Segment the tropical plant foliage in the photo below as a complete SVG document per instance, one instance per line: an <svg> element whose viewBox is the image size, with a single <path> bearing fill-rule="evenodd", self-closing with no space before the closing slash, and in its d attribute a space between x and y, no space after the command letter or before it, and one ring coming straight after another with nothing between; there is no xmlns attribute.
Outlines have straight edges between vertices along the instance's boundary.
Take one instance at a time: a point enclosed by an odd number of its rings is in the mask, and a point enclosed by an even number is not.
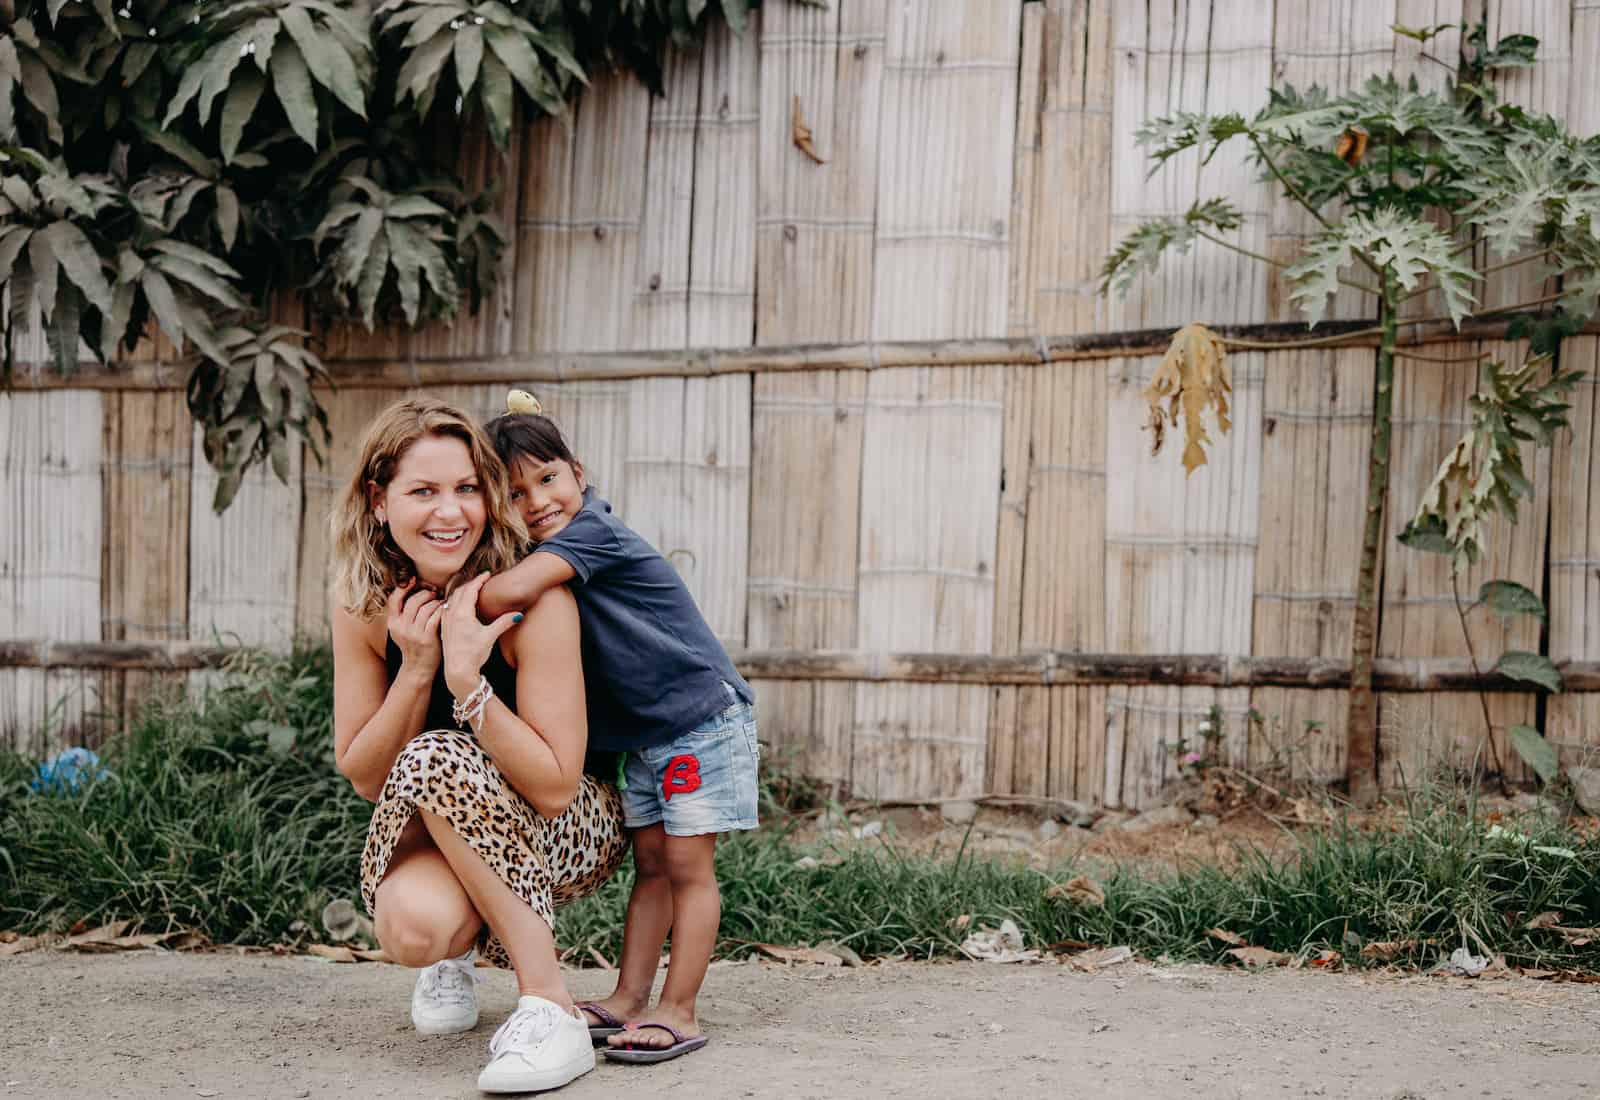
<svg viewBox="0 0 1600 1100"><path fill-rule="evenodd" d="M1497 512L1515 521L1518 500L1533 493L1523 465L1525 445L1547 445L1566 422L1566 397L1578 375L1559 368L1558 343L1586 323L1600 304L1600 138L1572 136L1559 120L1500 101L1491 83L1494 71L1534 65L1538 41L1516 34L1491 43L1483 25L1465 27L1456 80L1437 92L1380 75L1337 97L1318 87L1270 89L1267 103L1254 117L1182 113L1149 121L1136 133L1158 169L1187 152L1204 164L1229 142L1244 142L1263 175L1321 226L1283 269L1292 300L1313 327L1322 320L1330 297L1345 285L1368 294L1377 324L1365 334L1379 336L1367 500L1352 639L1352 683L1348 739L1351 788L1369 796L1375 774L1376 713L1370 677L1376 643L1378 567L1389 484L1390 448L1400 306L1412 298L1437 295L1441 316L1417 319L1461 324L1473 315L1487 271L1473 268L1470 253L1484 251L1503 268L1536 264L1550 293L1490 312L1515 315L1508 336L1529 338L1523 364L1483 363L1468 429L1444 458L1401 540L1413 548L1450 554L1453 578L1483 554L1488 519ZM1206 385L1229 342L1192 323L1175 338L1148 397L1158 450L1163 428L1184 413L1186 471L1206 461L1200 414L1214 404L1220 432L1228 429L1223 389ZM1166 258L1202 239L1268 263L1277 262L1226 239L1243 221L1227 199L1199 200L1183 217L1148 220L1126 237L1104 262L1103 289L1125 292ZM1561 680L1546 657L1508 652L1495 667L1504 675L1559 691ZM1451 25L1394 31L1426 43Z"/></svg>
<svg viewBox="0 0 1600 1100"><path fill-rule="evenodd" d="M12 371L15 335L42 321L56 370L75 370L82 342L96 358L111 362L157 325L174 346L194 354L188 404L206 429L205 453L221 474L214 506L226 507L250 464L267 460L283 477L293 436L326 441L326 419L311 388L322 367L299 330L265 324L264 313L275 296L302 293L321 317L413 327L477 309L496 281L505 232L491 214L493 193L468 189L457 170L463 136L482 125L504 151L517 115L560 114L596 66L625 65L659 93L666 49L696 44L715 14L742 29L749 0L399 0L7 0L0 0L0 264L6 373Z"/></svg>

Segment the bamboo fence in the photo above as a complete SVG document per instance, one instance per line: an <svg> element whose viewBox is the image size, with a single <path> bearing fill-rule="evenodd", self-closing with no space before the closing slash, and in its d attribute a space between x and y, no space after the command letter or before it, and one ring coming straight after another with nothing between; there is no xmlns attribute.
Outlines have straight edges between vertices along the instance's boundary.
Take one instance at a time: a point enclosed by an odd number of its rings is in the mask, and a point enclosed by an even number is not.
<svg viewBox="0 0 1600 1100"><path fill-rule="evenodd" d="M1197 319L1259 336L1299 331L1275 273L1205 243L1122 301L1096 295L1100 259L1138 220L1225 192L1245 211L1248 247L1283 256L1309 228L1261 185L1241 158L1183 162L1152 178L1131 134L1144 118L1173 110L1256 109L1272 81L1343 87L1382 71L1437 84L1444 72L1387 29L1484 17L1495 32L1541 36L1541 68L1502 80L1507 97L1565 117L1580 134L1600 130L1600 102L1575 78L1600 63L1600 8L1587 0L1104 3L1085 0L835 0L825 8L769 2L744 38L720 32L702 53L674 56L663 100L624 77L597 78L568 127L542 120L515 133L509 160L481 147L463 153L474 180L498 179L510 244L501 286L480 317L425 332L316 331L339 387L325 395L336 439L326 467L298 456L287 487L258 471L221 518L208 508L214 482L182 402L183 365L157 344L112 371L87 365L68 380L25 367L0 405L1 505L14 519L0 548L0 736L32 752L99 735L155 685L202 677L235 644L276 646L327 631L328 512L365 422L394 398L422 388L488 417L513 383L537 390L622 516L667 554L758 689L763 739L792 766L884 799L1006 792L1148 806L1176 771L1171 745L1220 707L1229 761L1260 766L1293 744L1296 776L1342 778L1344 701L1375 359L1371 342L1234 355L1235 427L1188 480L1172 453L1149 457L1140 395L1171 327ZM1472 687L1487 687L1496 730L1532 723L1574 760L1600 747L1600 505L1593 505L1600 335L1568 342L1563 358L1588 369L1568 432L1531 466L1537 493L1462 586L1505 576L1547 595L1549 627L1474 618L1478 654L1535 648L1565 668L1569 692L1543 700L1469 667L1444 562L1385 542L1380 636L1381 754L1390 783L1470 759L1483 721ZM1395 483L1387 524L1397 533L1464 417L1472 367L1405 360L1396 394ZM1504 326L1480 325L1458 334L1419 322L1402 334L1437 355L1500 350ZM1368 301L1337 300L1329 332L1359 329ZM1496 303L1530 292L1513 270L1487 288ZM791 141L796 115L813 131L818 164Z"/></svg>

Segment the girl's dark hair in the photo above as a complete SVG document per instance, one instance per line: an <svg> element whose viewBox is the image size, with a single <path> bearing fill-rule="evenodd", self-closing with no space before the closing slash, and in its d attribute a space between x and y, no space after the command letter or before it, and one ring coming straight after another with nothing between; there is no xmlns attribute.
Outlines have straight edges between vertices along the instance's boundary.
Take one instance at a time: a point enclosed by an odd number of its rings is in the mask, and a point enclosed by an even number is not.
<svg viewBox="0 0 1600 1100"><path fill-rule="evenodd" d="M498 417L487 424L485 429L496 452L508 468L524 458L538 463L561 461L579 465L556 424L545 415L507 414Z"/></svg>

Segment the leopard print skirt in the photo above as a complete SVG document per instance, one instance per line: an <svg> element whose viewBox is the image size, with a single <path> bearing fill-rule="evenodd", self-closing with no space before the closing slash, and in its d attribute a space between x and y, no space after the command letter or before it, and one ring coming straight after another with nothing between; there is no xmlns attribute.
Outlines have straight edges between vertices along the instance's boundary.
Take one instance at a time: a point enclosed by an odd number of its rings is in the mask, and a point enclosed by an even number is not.
<svg viewBox="0 0 1600 1100"><path fill-rule="evenodd" d="M543 818L516 792L477 741L467 733L442 730L422 733L408 743L391 768L369 826L361 864L361 890L368 914L374 914L375 893L386 872L401 834L419 806L448 821L509 887L553 928L555 908L594 892L615 873L628 848L618 791L586 774L569 808L556 819ZM487 926L480 935L480 955L498 967L511 968L508 954Z"/></svg>

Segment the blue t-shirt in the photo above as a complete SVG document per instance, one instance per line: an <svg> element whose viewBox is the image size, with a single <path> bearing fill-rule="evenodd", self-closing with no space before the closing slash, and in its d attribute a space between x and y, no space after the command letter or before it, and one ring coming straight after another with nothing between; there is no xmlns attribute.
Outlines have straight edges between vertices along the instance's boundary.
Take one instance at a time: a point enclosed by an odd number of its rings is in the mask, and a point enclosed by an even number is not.
<svg viewBox="0 0 1600 1100"><path fill-rule="evenodd" d="M743 702L753 702L753 694L700 613L677 571L645 540L612 515L610 505L587 488L582 508L561 531L537 546L535 551L557 554L577 573L569 585L579 607L591 748L607 751L632 751L670 742L727 708L725 681Z"/></svg>

